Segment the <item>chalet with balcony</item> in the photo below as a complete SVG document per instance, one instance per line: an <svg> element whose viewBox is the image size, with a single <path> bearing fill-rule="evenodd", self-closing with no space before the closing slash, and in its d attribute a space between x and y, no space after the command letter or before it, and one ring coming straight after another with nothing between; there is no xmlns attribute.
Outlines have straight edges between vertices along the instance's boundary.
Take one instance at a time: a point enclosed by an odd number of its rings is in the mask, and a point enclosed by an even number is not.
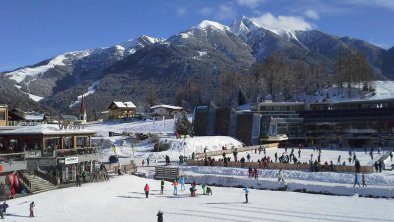
<svg viewBox="0 0 394 222"><path fill-rule="evenodd" d="M133 103L129 101L130 102L113 101L109 107L110 111L110 118L113 119L121 119L133 117L136 113L136 107Z"/></svg>

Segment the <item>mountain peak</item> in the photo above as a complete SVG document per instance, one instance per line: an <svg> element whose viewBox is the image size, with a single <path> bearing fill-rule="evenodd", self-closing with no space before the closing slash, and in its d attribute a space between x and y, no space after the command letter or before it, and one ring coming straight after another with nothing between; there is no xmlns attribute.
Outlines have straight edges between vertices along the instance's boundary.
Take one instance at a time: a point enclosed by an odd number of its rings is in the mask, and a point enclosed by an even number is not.
<svg viewBox="0 0 394 222"><path fill-rule="evenodd" d="M248 33L257 29L261 27L250 19L244 16L240 16L238 19L234 20L233 24L231 25L230 29L234 34L239 35Z"/></svg>
<svg viewBox="0 0 394 222"><path fill-rule="evenodd" d="M217 22L212 21L208 20L203 20L200 24L192 28L203 29L207 29L212 28L222 31L228 31L230 30L229 27L228 27Z"/></svg>

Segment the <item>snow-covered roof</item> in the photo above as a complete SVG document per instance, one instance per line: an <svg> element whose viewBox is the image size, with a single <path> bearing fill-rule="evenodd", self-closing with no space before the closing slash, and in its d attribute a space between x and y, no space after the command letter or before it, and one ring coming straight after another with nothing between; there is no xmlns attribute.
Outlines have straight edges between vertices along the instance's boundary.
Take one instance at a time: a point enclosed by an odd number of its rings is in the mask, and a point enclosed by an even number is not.
<svg viewBox="0 0 394 222"><path fill-rule="evenodd" d="M95 134L96 132L92 130L82 129L68 129L70 128L60 130L58 125L56 124L44 124L40 125L32 126L10 127L8 128L3 127L0 131L0 136L3 135L26 135L33 134L38 135L36 134L43 135L58 135L79 134Z"/></svg>
<svg viewBox="0 0 394 222"><path fill-rule="evenodd" d="M45 116L44 114L25 114L24 117L25 120L28 121L43 121Z"/></svg>
<svg viewBox="0 0 394 222"><path fill-rule="evenodd" d="M163 105L157 105L150 107L150 109L163 108L175 110L181 110L184 108L177 106L167 105L161 104Z"/></svg>
<svg viewBox="0 0 394 222"><path fill-rule="evenodd" d="M131 101L125 102L117 101L113 101L114 104L119 108L136 108L136 107Z"/></svg>

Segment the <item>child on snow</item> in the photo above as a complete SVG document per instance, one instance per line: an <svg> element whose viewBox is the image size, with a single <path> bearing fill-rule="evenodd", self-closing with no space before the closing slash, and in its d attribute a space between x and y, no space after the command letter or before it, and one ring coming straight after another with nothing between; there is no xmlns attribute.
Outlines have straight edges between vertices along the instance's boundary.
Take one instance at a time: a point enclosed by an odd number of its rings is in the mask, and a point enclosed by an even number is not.
<svg viewBox="0 0 394 222"><path fill-rule="evenodd" d="M163 194L165 181L163 180L165 179L162 179L160 185L161 185L161 189L160 194Z"/></svg>
<svg viewBox="0 0 394 222"><path fill-rule="evenodd" d="M245 203L248 203L248 196L249 190L247 186L245 185L243 189L243 190L245 194L245 200L246 198Z"/></svg>
<svg viewBox="0 0 394 222"><path fill-rule="evenodd" d="M183 176L181 176L181 179L180 177L179 182L181 186L181 191L184 191L185 189L185 180Z"/></svg>
<svg viewBox="0 0 394 222"><path fill-rule="evenodd" d="M147 183L144 188L145 193L146 197L147 199L149 194L150 188L148 184Z"/></svg>
<svg viewBox="0 0 394 222"><path fill-rule="evenodd" d="M206 195L212 195L212 189L211 188L207 186L206 189Z"/></svg>
<svg viewBox="0 0 394 222"><path fill-rule="evenodd" d="M283 181L284 182L283 170L281 169L279 170L278 181Z"/></svg>
<svg viewBox="0 0 394 222"><path fill-rule="evenodd" d="M177 195L177 188L178 184L177 180L174 180L173 185L172 183L174 191L174 195Z"/></svg>
<svg viewBox="0 0 394 222"><path fill-rule="evenodd" d="M206 185L204 184L202 184L202 191L203 195L206 195Z"/></svg>

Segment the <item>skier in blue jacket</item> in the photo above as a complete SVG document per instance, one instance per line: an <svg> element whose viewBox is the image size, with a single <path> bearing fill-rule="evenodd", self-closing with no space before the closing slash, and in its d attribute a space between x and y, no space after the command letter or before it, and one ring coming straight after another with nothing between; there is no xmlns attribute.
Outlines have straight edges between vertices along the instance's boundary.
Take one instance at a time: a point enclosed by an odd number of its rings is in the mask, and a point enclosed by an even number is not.
<svg viewBox="0 0 394 222"><path fill-rule="evenodd" d="M181 186L181 191L184 191L185 189L185 180L183 176L181 176L181 179L180 177L179 182Z"/></svg>
<svg viewBox="0 0 394 222"><path fill-rule="evenodd" d="M243 189L244 193L245 191L245 196L246 200L245 203L248 203L248 198L249 188L245 185Z"/></svg>

